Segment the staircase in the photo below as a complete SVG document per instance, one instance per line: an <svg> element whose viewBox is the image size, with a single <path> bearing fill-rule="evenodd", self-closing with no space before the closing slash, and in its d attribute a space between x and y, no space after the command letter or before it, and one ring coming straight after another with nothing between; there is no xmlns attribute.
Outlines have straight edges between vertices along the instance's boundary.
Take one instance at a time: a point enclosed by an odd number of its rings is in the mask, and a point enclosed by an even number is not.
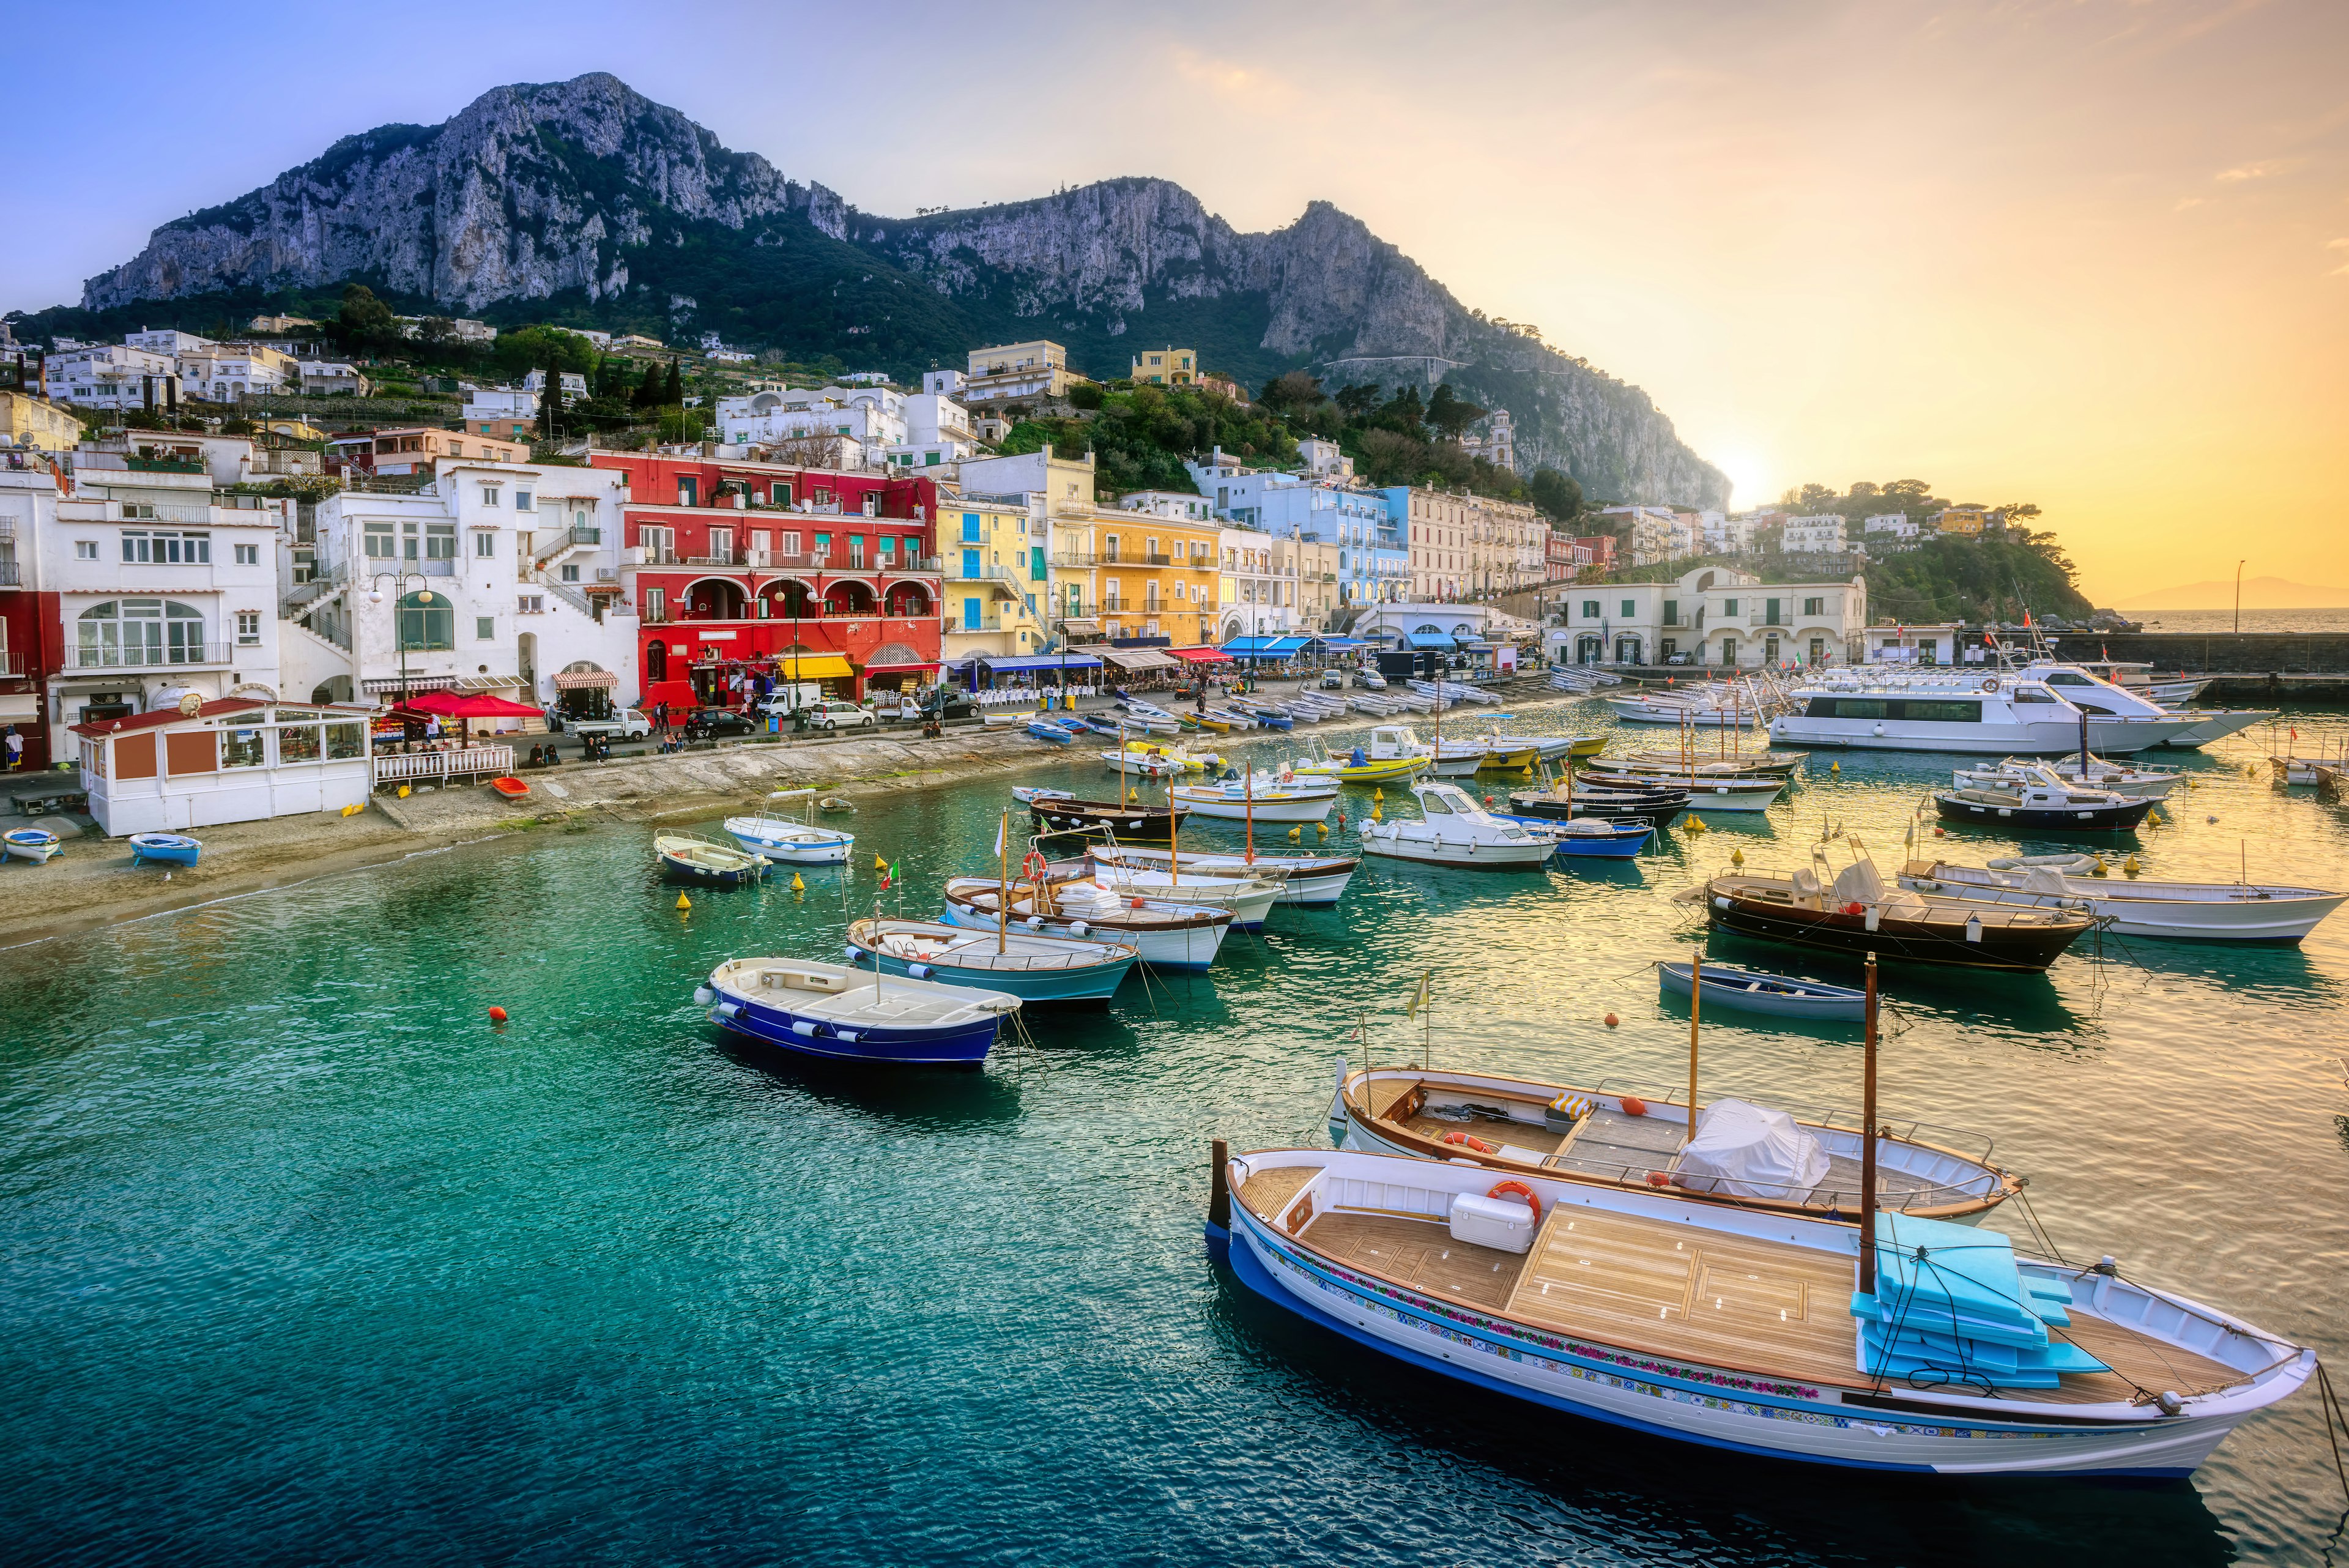
<svg viewBox="0 0 2349 1568"><path fill-rule="evenodd" d="M556 534L533 548L533 564L542 568L557 557L575 546L599 545L601 530L597 527L574 525Z"/></svg>

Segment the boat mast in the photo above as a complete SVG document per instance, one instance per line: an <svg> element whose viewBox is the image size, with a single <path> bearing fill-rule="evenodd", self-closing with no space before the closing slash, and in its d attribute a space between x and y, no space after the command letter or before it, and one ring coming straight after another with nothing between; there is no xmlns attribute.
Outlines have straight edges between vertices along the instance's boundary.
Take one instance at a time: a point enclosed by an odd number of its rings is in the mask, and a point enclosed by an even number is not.
<svg viewBox="0 0 2349 1568"><path fill-rule="evenodd" d="M1692 969L1692 1009L1690 1040L1688 1089L1688 1130L1682 1145L1683 1150L1692 1142L1697 1131L1697 1100L1702 947L1694 949Z"/></svg>
<svg viewBox="0 0 2349 1568"><path fill-rule="evenodd" d="M1166 776L1167 809L1169 817L1170 877L1170 888L1179 888L1179 819L1176 813L1174 793L1175 772L1170 771Z"/></svg>
<svg viewBox="0 0 2349 1568"><path fill-rule="evenodd" d="M1873 1234L1877 1196L1877 1164L1875 1124L1877 1116L1878 969L1876 953L1867 954L1865 981L1863 1096L1860 1212L1859 1216L1860 1245L1857 1286L1860 1294L1873 1294L1876 1287L1876 1263Z"/></svg>
<svg viewBox="0 0 2349 1568"><path fill-rule="evenodd" d="M1009 812L1007 807L1003 812L999 822L999 957L1007 953L1009 886L1008 865L1009 838L1008 832Z"/></svg>
<svg viewBox="0 0 2349 1568"><path fill-rule="evenodd" d="M1254 768L1252 759L1244 780L1245 802L1245 864L1252 867L1254 861L1253 822L1253 784Z"/></svg>

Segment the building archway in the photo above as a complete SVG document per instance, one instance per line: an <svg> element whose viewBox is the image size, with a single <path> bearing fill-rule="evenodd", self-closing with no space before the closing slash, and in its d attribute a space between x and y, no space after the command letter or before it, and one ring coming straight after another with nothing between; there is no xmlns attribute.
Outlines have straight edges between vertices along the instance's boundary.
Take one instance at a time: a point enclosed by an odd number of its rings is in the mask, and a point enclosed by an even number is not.
<svg viewBox="0 0 2349 1568"><path fill-rule="evenodd" d="M310 701L315 704L342 704L353 701L353 691L351 678L346 674L338 674L316 686L310 695Z"/></svg>
<svg viewBox="0 0 2349 1568"><path fill-rule="evenodd" d="M843 579L833 584L826 589L823 597L824 613L829 616L869 616L876 613L877 606L872 586L859 579Z"/></svg>
<svg viewBox="0 0 2349 1568"><path fill-rule="evenodd" d="M1577 639L1576 662L1584 665L1598 665L1603 659L1604 639L1599 633L1582 633Z"/></svg>
<svg viewBox="0 0 2349 1568"><path fill-rule="evenodd" d="M1637 665L1641 663L1642 639L1635 634L1618 634L1614 643L1614 662L1618 664L1627 664Z"/></svg>
<svg viewBox="0 0 2349 1568"><path fill-rule="evenodd" d="M784 578L765 585L760 591L766 618L781 619L802 619L816 618L822 612L812 591L807 584L796 578Z"/></svg>
<svg viewBox="0 0 2349 1568"><path fill-rule="evenodd" d="M926 586L915 582L900 582L890 585L886 594L886 614L902 618L925 618L934 613L932 598Z"/></svg>
<svg viewBox="0 0 2349 1568"><path fill-rule="evenodd" d="M744 619L744 596L741 585L730 578L709 577L694 581L686 590L686 614L689 619Z"/></svg>

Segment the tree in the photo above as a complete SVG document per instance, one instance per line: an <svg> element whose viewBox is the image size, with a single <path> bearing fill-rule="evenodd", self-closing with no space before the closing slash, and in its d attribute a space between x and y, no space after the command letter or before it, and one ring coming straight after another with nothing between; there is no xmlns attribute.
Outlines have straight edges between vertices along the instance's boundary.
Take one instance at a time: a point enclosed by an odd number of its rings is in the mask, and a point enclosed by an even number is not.
<svg viewBox="0 0 2349 1568"><path fill-rule="evenodd" d="M596 355L592 342L577 334L544 326L531 326L501 334L493 351L497 364L509 374L520 375L533 369L554 368L582 373L595 369Z"/></svg>
<svg viewBox="0 0 2349 1568"><path fill-rule="evenodd" d="M664 378L659 366L654 365L647 368L641 379L635 389L631 400L636 410L646 410L659 408L663 401Z"/></svg>
<svg viewBox="0 0 2349 1568"><path fill-rule="evenodd" d="M552 442L557 436L564 409L565 395L562 379L564 372L558 365L550 364L543 368L544 384L541 393L541 401L538 423L538 440Z"/></svg>
<svg viewBox="0 0 2349 1568"><path fill-rule="evenodd" d="M1325 398L1319 380L1302 369L1289 371L1267 382L1259 393L1259 401L1274 413L1279 415L1308 410L1319 405Z"/></svg>
<svg viewBox="0 0 2349 1568"><path fill-rule="evenodd" d="M1377 426L1416 440L1424 425L1425 407L1417 386L1405 385L1378 409L1370 422Z"/></svg>
<svg viewBox="0 0 2349 1568"><path fill-rule="evenodd" d="M391 310L364 284L352 283L346 286L337 312L337 328L345 343L355 348L377 348L399 341L403 334Z"/></svg>
<svg viewBox="0 0 2349 1568"><path fill-rule="evenodd" d="M681 406L684 401L684 384L679 362L673 358L669 364L661 396L661 403L665 406Z"/></svg>
<svg viewBox="0 0 2349 1568"><path fill-rule="evenodd" d="M1437 386L1426 410L1425 421L1449 441L1457 441L1471 424L1486 414L1489 410L1458 397L1448 382Z"/></svg>
<svg viewBox="0 0 2349 1568"><path fill-rule="evenodd" d="M1337 393L1334 400L1340 411L1350 419L1359 421L1367 416L1379 403L1381 389L1374 383L1350 383Z"/></svg>
<svg viewBox="0 0 2349 1568"><path fill-rule="evenodd" d="M1573 521L1582 510L1583 497L1579 483L1570 476L1552 468L1544 467L1536 470L1528 483L1530 496L1536 507L1553 521L1563 523Z"/></svg>

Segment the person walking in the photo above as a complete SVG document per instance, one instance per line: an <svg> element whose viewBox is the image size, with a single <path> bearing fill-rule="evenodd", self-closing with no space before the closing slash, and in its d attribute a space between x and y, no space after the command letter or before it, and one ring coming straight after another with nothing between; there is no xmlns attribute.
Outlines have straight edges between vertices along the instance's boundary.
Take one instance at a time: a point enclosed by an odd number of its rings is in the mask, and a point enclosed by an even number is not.
<svg viewBox="0 0 2349 1568"><path fill-rule="evenodd" d="M13 773L21 769L23 762L24 738L15 724L11 723L5 727L5 739L7 770Z"/></svg>

